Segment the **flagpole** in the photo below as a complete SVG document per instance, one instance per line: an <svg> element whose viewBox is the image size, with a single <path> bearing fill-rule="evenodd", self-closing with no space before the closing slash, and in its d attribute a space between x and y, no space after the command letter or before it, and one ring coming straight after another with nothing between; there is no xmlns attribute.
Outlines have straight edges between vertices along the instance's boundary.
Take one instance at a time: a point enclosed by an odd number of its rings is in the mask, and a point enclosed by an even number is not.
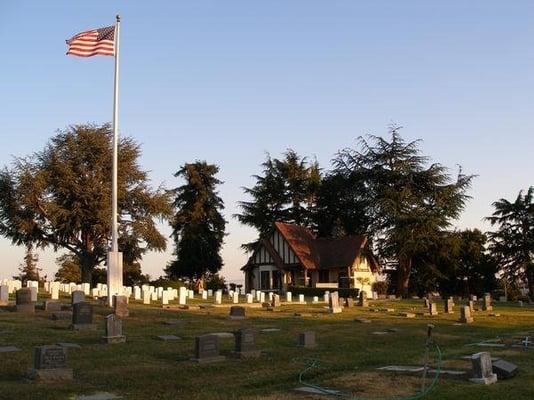
<svg viewBox="0 0 534 400"><path fill-rule="evenodd" d="M107 260L108 268L107 278L108 300L108 305L113 306L113 295L122 295L122 283L123 278L122 269L122 253L119 252L118 245L118 200L118 154L119 134L118 130L119 122L119 75L120 53L120 16L117 15L114 35L115 45L114 91L113 110L113 156L112 179L112 205L111 226L112 230L111 235L111 245Z"/></svg>
<svg viewBox="0 0 534 400"><path fill-rule="evenodd" d="M118 252L117 200L118 160L118 147L119 135L118 130L119 90L119 73L120 51L120 16L116 15L115 40L115 57L114 80L114 92L113 115L113 166L112 189L112 236L111 251Z"/></svg>

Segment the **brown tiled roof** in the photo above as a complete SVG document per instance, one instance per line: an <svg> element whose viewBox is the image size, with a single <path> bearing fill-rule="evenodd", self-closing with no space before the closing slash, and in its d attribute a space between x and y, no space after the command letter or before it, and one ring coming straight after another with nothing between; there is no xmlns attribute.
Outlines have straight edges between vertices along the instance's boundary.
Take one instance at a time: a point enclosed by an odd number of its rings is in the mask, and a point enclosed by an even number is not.
<svg viewBox="0 0 534 400"><path fill-rule="evenodd" d="M320 257L314 244L315 240L315 237L311 231L304 227L298 225L276 222L275 227L286 240L293 251L303 266L307 269L316 269L320 262Z"/></svg>
<svg viewBox="0 0 534 400"><path fill-rule="evenodd" d="M303 266L307 269L324 269L340 267L347 267L353 264L356 259L362 255L362 252L369 256L371 263L371 267L374 271L378 271L378 264L375 258L367 247L367 238L363 235L353 235L335 239L329 238L316 238L310 230L304 227L292 224L276 222L275 227L286 240L293 251Z"/></svg>

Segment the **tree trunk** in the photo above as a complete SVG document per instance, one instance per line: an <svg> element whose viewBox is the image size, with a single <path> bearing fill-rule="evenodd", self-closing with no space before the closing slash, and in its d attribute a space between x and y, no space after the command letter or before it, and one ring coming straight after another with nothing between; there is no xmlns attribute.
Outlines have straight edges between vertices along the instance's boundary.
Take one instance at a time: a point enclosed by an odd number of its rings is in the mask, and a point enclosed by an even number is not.
<svg viewBox="0 0 534 400"><path fill-rule="evenodd" d="M399 263L397 273L397 293L396 293L398 297L407 297L408 293L409 279L412 265L412 261L410 257L399 257Z"/></svg>
<svg viewBox="0 0 534 400"><path fill-rule="evenodd" d="M79 256L80 260L81 270L81 279L82 283L88 283L92 284L92 273L95 266L95 263L93 259L94 258L89 255L86 254Z"/></svg>

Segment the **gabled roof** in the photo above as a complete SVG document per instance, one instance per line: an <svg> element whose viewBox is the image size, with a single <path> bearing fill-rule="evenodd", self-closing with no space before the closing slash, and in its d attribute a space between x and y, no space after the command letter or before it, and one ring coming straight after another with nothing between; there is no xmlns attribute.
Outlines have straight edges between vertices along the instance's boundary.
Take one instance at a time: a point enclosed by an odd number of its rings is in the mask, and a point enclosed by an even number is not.
<svg viewBox="0 0 534 400"><path fill-rule="evenodd" d="M276 222L275 227L288 243L291 249L304 267L307 269L315 269L320 263L320 256L314 244L316 239L314 234L308 229L299 225Z"/></svg>
<svg viewBox="0 0 534 400"><path fill-rule="evenodd" d="M277 222L273 225L286 241L304 268L309 269L325 269L351 266L361 255L369 257L371 268L374 272L378 271L378 264L367 245L367 237L363 235L352 235L339 238L316 238L314 234L308 229L299 225ZM271 254L276 251L270 246L266 246ZM276 264L280 268L280 257L277 257ZM259 242L265 246L265 238ZM251 263L251 258L247 266Z"/></svg>

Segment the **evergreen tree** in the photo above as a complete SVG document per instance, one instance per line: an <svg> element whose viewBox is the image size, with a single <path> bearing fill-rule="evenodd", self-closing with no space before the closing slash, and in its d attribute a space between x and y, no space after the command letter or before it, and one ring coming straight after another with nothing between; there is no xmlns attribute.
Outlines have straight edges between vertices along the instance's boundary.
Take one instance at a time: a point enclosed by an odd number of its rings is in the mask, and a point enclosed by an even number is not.
<svg viewBox="0 0 534 400"><path fill-rule="evenodd" d="M224 208L223 200L217 195L216 186L223 183L215 177L220 169L215 165L197 161L198 162L185 164L174 176L185 180L185 184L171 191L175 197L173 205L176 211L172 223L176 259L169 264L166 269L167 276L172 279L181 278L188 278L192 280L203 278L207 274L215 274L221 269L223 264L220 252L225 233L225 221L221 213Z"/></svg>
<svg viewBox="0 0 534 400"><path fill-rule="evenodd" d="M334 161L335 173L350 178L347 183L363 189L362 196L366 196L367 212L370 223L369 230L375 237L375 244L379 254L383 259L395 262L397 273L397 294L405 297L407 293L414 255L428 248L435 240L460 214L468 197L465 192L469 187L473 177L459 173L455 180L451 179L445 167L436 163L428 165L429 159L421 154L418 141L407 142L399 135L399 127L394 126L390 128L390 140L372 135L367 139L359 137L358 148L341 150Z"/></svg>
<svg viewBox="0 0 534 400"><path fill-rule="evenodd" d="M39 281L39 274L40 268L38 268L38 263L39 259L38 255L34 253L31 245L27 245L23 263L19 264L19 269L20 273L18 277L24 284L28 281Z"/></svg>
<svg viewBox="0 0 534 400"><path fill-rule="evenodd" d="M502 269L510 282L527 281L530 297L534 300L534 187L530 187L524 195L521 190L513 203L503 198L493 203L495 210L491 216L487 218L492 225L497 227L496 231L490 233L491 245L491 250L498 259Z"/></svg>
<svg viewBox="0 0 534 400"><path fill-rule="evenodd" d="M67 253L55 259L59 267L55 275L55 279L63 283L68 283L72 282L77 283L81 283L81 268L80 264L79 259L75 254L71 253Z"/></svg>
<svg viewBox="0 0 534 400"><path fill-rule="evenodd" d="M299 156L295 151L289 149L281 159L273 159L268 155L266 161L262 163L263 171L261 175L254 175L256 182L251 188L244 188L244 193L251 197L251 201L243 201L238 204L243 212L235 215L242 224L255 228L259 232L260 236L269 233L273 228L273 223L278 221L297 224L309 227L313 229L316 227L317 205L317 196L321 182L321 173L317 161L310 162L304 157ZM247 250L252 250L257 242L253 242L242 245Z"/></svg>
<svg viewBox="0 0 534 400"><path fill-rule="evenodd" d="M88 125L72 126L54 136L45 149L28 158L17 158L12 168L4 168L0 173L0 233L17 245L28 244L67 250L75 254L80 262L83 282L91 282L91 274L95 267L106 259L111 231L111 200L112 132L108 124L102 126ZM170 216L170 206L167 194L162 190L152 190L148 185L148 174L137 165L141 149L131 138L123 137L119 145L118 187L119 225L120 237L119 250L126 239L135 244L139 258L146 250L165 250L166 239L157 229L154 219Z"/></svg>

